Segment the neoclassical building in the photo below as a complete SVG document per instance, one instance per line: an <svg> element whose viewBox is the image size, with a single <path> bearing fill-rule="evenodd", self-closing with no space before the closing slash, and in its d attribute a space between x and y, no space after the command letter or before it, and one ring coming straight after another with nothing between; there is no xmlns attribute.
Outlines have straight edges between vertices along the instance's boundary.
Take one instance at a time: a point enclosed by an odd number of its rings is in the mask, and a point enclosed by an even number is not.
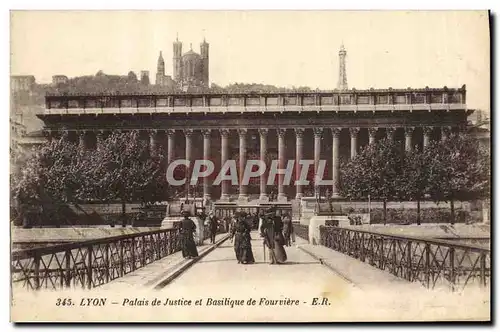
<svg viewBox="0 0 500 332"><path fill-rule="evenodd" d="M300 91L229 93L185 93L150 95L127 94L107 95L47 95L45 112L37 116L44 121L48 138L67 129L70 138L89 148L95 148L104 135L114 130L140 130L142 139L149 140L152 152L161 147L165 149L168 164L177 159L195 160L204 159L214 162L216 174L227 160L238 160L240 177L249 159L264 161L268 169L273 160L277 160L280 169L284 169L290 159L295 161L294 178L301 172L298 160L314 160L310 180L319 172L319 160L327 161L322 178L333 182L329 191L333 197L338 197L340 164L356 155L362 147L386 136L399 142L402 149L424 148L430 141L444 138L453 130L461 130L467 126L467 116L474 112L466 107L466 85L459 88L381 89L358 90L348 89L346 70L346 50L342 45L339 51L339 68L338 89L330 91ZM283 176L278 176L277 183L268 185L266 173L245 185L240 181L236 186L226 180L217 186L212 186L213 178L204 178L202 192L204 198L211 201L252 200L266 201L270 199L280 201L324 195L327 188L315 186L312 180L309 185L296 184L285 185ZM201 56L191 51L182 56L182 45L177 39L174 43L174 77L177 82L201 81L208 85L208 45L205 41L200 45ZM160 76L164 74L164 62L161 53L158 65ZM182 194L190 195L190 189L187 185Z"/></svg>
<svg viewBox="0 0 500 332"><path fill-rule="evenodd" d="M460 130L467 125L467 116L471 113L466 104L466 86L460 88L384 89L295 92L205 94L129 95L47 95L45 111L37 116L44 121L47 136L57 135L63 130L68 130L71 138L88 148L95 148L104 135L114 130L140 130L143 139L148 139L152 150L164 147L169 163L176 159L209 159L213 161L217 170L227 159L235 159L240 167L244 167L247 159L261 159L267 164L274 159L282 165L288 160L314 159L316 165L318 160L327 160L327 167L323 178L334 180L330 189L334 195L338 194L339 167L341 162L353 157L362 147L386 136L400 142L402 149L424 148L431 140L443 139L452 131ZM203 197L215 201L260 199L266 201L271 193L279 202L307 196L313 196L317 187L297 185L283 185L281 176L276 186L267 186L265 175L246 186L240 183L236 187L224 180L220 186L212 186L210 177L203 180Z"/></svg>

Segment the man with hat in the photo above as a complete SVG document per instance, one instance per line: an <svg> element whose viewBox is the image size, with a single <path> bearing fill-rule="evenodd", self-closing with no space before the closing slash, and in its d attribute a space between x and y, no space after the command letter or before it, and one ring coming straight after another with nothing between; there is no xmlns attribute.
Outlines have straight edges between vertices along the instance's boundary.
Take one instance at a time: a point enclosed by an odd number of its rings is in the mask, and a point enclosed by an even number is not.
<svg viewBox="0 0 500 332"><path fill-rule="evenodd" d="M184 258L190 258L198 257L198 253L194 239L194 233L196 230L196 225L193 220L189 218L190 216L189 211L183 211L182 214L184 218L180 223L180 231L182 250L182 254Z"/></svg>
<svg viewBox="0 0 500 332"><path fill-rule="evenodd" d="M211 212L208 218L209 222L210 238L210 240L212 244L215 243L215 239L217 232L219 224L219 223L216 217L213 212Z"/></svg>

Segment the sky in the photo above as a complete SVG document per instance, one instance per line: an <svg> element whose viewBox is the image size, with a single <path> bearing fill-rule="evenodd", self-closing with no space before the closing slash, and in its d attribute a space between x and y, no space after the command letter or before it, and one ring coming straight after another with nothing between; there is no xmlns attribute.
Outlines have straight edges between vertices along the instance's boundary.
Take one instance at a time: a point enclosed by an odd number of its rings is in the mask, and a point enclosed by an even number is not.
<svg viewBox="0 0 500 332"><path fill-rule="evenodd" d="M232 83L259 83L290 87L306 86L322 89L336 89L338 78L338 51L342 42L347 52L347 76L349 88L363 89L376 88L389 88L460 87L467 84L467 107L490 111L490 50L488 13L484 11L421 11L405 12L381 11L107 11L12 11L11 16L11 75L34 75L38 83L50 83L52 75L63 74L68 76L93 75L102 69L104 73L125 75L130 71L149 70L153 82L159 53L163 52L167 75L172 75L172 44L177 35L183 43L183 52L189 51L191 43L194 51L198 52L204 37L210 45L210 82L223 86Z"/></svg>

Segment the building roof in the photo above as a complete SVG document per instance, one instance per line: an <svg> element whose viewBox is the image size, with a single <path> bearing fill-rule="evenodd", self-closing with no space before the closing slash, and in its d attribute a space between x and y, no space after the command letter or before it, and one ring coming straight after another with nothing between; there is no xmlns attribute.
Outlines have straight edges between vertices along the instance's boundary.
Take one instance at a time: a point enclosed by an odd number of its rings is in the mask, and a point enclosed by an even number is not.
<svg viewBox="0 0 500 332"><path fill-rule="evenodd" d="M199 94L224 95L245 95L250 94L259 95L298 94L307 94L311 95L316 94L350 94L354 93L359 94L371 94L388 93L392 94L421 93L431 92L442 93L446 91L456 93L461 92L466 93L466 86L464 85L460 88L450 88L446 87L438 88L431 88L427 87L423 88L418 88L394 89L390 87L385 89L376 89L372 88L368 89L360 89L352 88L348 90L341 90L337 89L329 90L293 89L285 89L285 88L266 91L260 89L256 90L240 91L226 91L225 88L220 88L224 91L218 92L205 92ZM143 93L139 92L129 93L120 93L98 92L93 93L81 92L76 93L72 92L63 93L57 92L47 92L45 97L58 97L62 98L73 97L77 97L81 98L93 96L97 97L118 95L125 96L150 96L152 93ZM168 94L170 95L185 95L187 92L176 91L174 92Z"/></svg>
<svg viewBox="0 0 500 332"><path fill-rule="evenodd" d="M181 57L186 58L200 58L201 56L197 53L192 50L191 50L187 52Z"/></svg>
<svg viewBox="0 0 500 332"><path fill-rule="evenodd" d="M31 79L35 79L35 76L33 75L11 75L11 78L20 79L30 78Z"/></svg>

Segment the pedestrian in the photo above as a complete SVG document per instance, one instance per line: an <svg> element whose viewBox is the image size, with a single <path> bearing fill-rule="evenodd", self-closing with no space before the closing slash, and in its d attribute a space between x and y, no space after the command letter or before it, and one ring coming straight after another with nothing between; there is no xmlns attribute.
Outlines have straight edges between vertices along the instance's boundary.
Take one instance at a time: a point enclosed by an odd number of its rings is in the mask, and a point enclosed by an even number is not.
<svg viewBox="0 0 500 332"><path fill-rule="evenodd" d="M263 223L260 230L262 236L264 240L264 246L268 248L269 252L270 264L282 264L287 261L287 257L286 252L284 248L285 241L283 235L283 223L280 216L278 216L274 208L270 208L263 219Z"/></svg>
<svg viewBox="0 0 500 332"><path fill-rule="evenodd" d="M196 225L193 220L189 218L190 214L187 210L183 212L184 219L180 223L180 232L182 248L182 254L184 258L190 259L198 256L196 245L194 239L194 233L196 230Z"/></svg>
<svg viewBox="0 0 500 332"><path fill-rule="evenodd" d="M283 231L284 241L286 246L291 246L291 238L293 231L293 226L291 218L288 213L285 213L283 216Z"/></svg>
<svg viewBox="0 0 500 332"><path fill-rule="evenodd" d="M224 232L225 232L229 233L229 221L228 217L224 217L222 220L223 228L224 228Z"/></svg>
<svg viewBox="0 0 500 332"><path fill-rule="evenodd" d="M259 216L259 221L258 228L259 232L260 232L265 216L265 215L264 211L260 211ZM262 234L261 235L262 237Z"/></svg>
<svg viewBox="0 0 500 332"><path fill-rule="evenodd" d="M252 218L252 229L258 230L259 224L259 217L257 212L254 212Z"/></svg>
<svg viewBox="0 0 500 332"><path fill-rule="evenodd" d="M230 218L230 233L231 233L235 226L237 219L238 212L234 212Z"/></svg>
<svg viewBox="0 0 500 332"><path fill-rule="evenodd" d="M239 264L253 264L255 261L252 250L250 233L251 229L250 225L246 222L246 213L242 212L237 215L235 224L232 230L231 235L231 241L234 237L234 247L236 258Z"/></svg>
<svg viewBox="0 0 500 332"><path fill-rule="evenodd" d="M219 223L215 215L211 214L210 213L209 219L210 235L210 239L212 244L215 243L215 239L217 232L219 224Z"/></svg>

